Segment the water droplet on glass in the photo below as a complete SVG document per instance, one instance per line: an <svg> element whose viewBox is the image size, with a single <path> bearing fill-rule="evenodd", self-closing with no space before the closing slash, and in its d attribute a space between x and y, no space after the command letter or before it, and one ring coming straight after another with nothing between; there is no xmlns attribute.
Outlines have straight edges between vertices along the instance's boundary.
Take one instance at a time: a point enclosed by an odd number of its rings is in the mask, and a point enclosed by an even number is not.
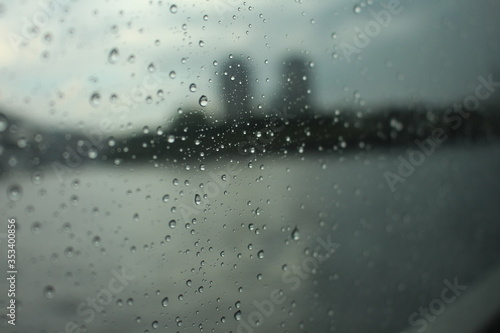
<svg viewBox="0 0 500 333"><path fill-rule="evenodd" d="M64 251L65 256L69 258L73 256L74 252L74 251L73 247L67 247Z"/></svg>
<svg viewBox="0 0 500 333"><path fill-rule="evenodd" d="M262 250L260 250L257 255L258 255L258 258L262 259L264 256L264 251Z"/></svg>
<svg viewBox="0 0 500 333"><path fill-rule="evenodd" d="M46 298L51 299L54 297L55 291L54 287L50 285L44 288L43 293Z"/></svg>
<svg viewBox="0 0 500 333"><path fill-rule="evenodd" d="M163 307L167 307L169 302L169 298L167 297L165 297L161 302L161 303Z"/></svg>
<svg viewBox="0 0 500 333"><path fill-rule="evenodd" d="M199 105L203 107L206 107L208 104L208 98L204 95L202 95L199 100Z"/></svg>
<svg viewBox="0 0 500 333"><path fill-rule="evenodd" d="M111 136L111 137L108 138L108 144L111 148L112 147L116 145L116 140L115 138Z"/></svg>
<svg viewBox="0 0 500 333"><path fill-rule="evenodd" d="M355 5L353 9L354 13L357 14L361 13L362 9L360 5Z"/></svg>
<svg viewBox="0 0 500 333"><path fill-rule="evenodd" d="M166 194L162 197L162 201L165 203L169 201L169 196L170 195Z"/></svg>
<svg viewBox="0 0 500 333"><path fill-rule="evenodd" d="M196 84L192 83L191 85L190 83L189 89L191 92L195 92L197 88Z"/></svg>
<svg viewBox="0 0 500 333"><path fill-rule="evenodd" d="M173 135L169 135L167 139L167 140L169 143L173 143L175 140L175 136Z"/></svg>
<svg viewBox="0 0 500 333"><path fill-rule="evenodd" d="M148 72L152 73L155 72L156 68L154 64L152 63L151 62L148 66Z"/></svg>
<svg viewBox="0 0 500 333"><path fill-rule="evenodd" d="M239 321L240 319L241 321L242 315L241 311L237 311L234 315L235 320Z"/></svg>
<svg viewBox="0 0 500 333"><path fill-rule="evenodd" d="M21 199L23 194L21 186L20 186L16 184L12 185L8 188L7 193L8 198L12 201L17 201Z"/></svg>
<svg viewBox="0 0 500 333"><path fill-rule="evenodd" d="M169 76L172 80L173 79L176 77L176 72L175 71L171 71L169 74Z"/></svg>
<svg viewBox="0 0 500 333"><path fill-rule="evenodd" d="M93 148L92 148L91 149L90 148L88 152L88 156L90 159L94 159L97 158L98 154L98 153L97 149Z"/></svg>
<svg viewBox="0 0 500 333"><path fill-rule="evenodd" d="M92 245L96 247L98 247L100 244L100 240L101 240L99 236L94 236L96 237L93 237L92 241Z"/></svg>
<svg viewBox="0 0 500 333"><path fill-rule="evenodd" d="M177 7L174 3L172 6L171 4L170 11L170 12L174 14L177 13L178 8Z"/></svg>
<svg viewBox="0 0 500 333"><path fill-rule="evenodd" d="M108 59L109 63L114 64L118 61L119 56L119 52L118 49L114 48L109 52Z"/></svg>
<svg viewBox="0 0 500 333"><path fill-rule="evenodd" d="M292 232L292 239L297 241L297 239L298 241L300 237L299 232L297 227L295 227L295 228Z"/></svg>
<svg viewBox="0 0 500 333"><path fill-rule="evenodd" d="M169 223L169 227L172 229L176 227L176 222L175 220L171 220Z"/></svg>
<svg viewBox="0 0 500 333"><path fill-rule="evenodd" d="M201 201L201 197L198 193L197 195L196 193L195 198L194 200L196 205L200 205Z"/></svg>
<svg viewBox="0 0 500 333"><path fill-rule="evenodd" d="M39 234L41 231L41 223L39 222L34 222L31 227L31 230L33 234Z"/></svg>
<svg viewBox="0 0 500 333"><path fill-rule="evenodd" d="M90 100L90 105L94 107L97 107L99 105L101 101L101 97L99 93L95 92L91 95Z"/></svg>

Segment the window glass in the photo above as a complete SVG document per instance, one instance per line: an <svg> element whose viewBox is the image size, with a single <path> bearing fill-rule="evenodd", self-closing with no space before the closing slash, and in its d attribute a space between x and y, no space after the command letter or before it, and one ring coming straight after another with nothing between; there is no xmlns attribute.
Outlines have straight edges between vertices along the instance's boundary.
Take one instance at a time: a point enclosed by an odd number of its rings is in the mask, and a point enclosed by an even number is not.
<svg viewBox="0 0 500 333"><path fill-rule="evenodd" d="M493 0L395 1L310 0L102 1L46 0L0 2L0 266L2 270L0 331L5 332L389 332L477 332L492 323L500 308L498 260L499 256L500 120L498 112L500 82L499 3Z"/></svg>

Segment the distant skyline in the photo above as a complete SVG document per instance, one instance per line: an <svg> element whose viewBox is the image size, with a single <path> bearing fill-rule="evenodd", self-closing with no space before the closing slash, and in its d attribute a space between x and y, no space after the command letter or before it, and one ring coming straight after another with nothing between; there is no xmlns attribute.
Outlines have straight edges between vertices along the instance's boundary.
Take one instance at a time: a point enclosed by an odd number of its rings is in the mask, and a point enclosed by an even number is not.
<svg viewBox="0 0 500 333"><path fill-rule="evenodd" d="M116 2L67 1L69 10L54 8L46 24L28 40L28 46L15 51L8 38L15 34L21 36L27 20L33 22L36 14L43 10L38 2L6 4L0 16L0 107L42 124L71 129L96 126L101 118L109 118L122 125L132 124L131 130L166 122L177 114L177 109L196 106L201 95L207 95L208 105L202 110L219 119L223 117L224 99L219 89L223 66L231 54L237 59L246 63L251 79L250 85L255 88L251 101L251 106L271 107L274 95L282 88L281 73L284 60L298 53L310 60L312 103L319 108L335 105L344 106L378 107L384 104L405 104L418 96L425 102L445 105L471 92L478 75L486 76L500 66L498 34L500 27L497 17L500 7L497 1L400 1L404 9L359 52L359 58L348 63L342 56L340 46L342 42L353 43L356 28L362 28L374 17L369 13L385 9L378 2L358 3L347 0L333 2L318 0L303 0L301 4L287 1L267 1L243 2L231 0L138 3L132 0ZM115 95L120 99L132 98L143 84L153 88L121 114L110 100ZM97 92L100 98L97 105L90 104L91 95ZM156 76L157 86L147 81L150 76ZM190 91L190 84L196 84L196 91ZM355 13L354 7L359 4L359 13Z"/></svg>

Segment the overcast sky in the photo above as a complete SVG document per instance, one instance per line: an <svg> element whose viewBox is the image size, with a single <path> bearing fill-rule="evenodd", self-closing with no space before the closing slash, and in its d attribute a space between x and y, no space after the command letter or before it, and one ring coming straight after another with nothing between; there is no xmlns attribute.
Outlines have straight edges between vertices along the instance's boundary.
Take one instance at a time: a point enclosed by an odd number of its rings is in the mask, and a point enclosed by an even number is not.
<svg viewBox="0 0 500 333"><path fill-rule="evenodd" d="M218 117L221 111L220 77L223 71L223 64L230 54L245 61L249 65L254 88L254 104L269 105L273 91L278 88L281 62L289 56L300 52L311 61L312 71L311 83L314 103L321 107L363 104L364 108L395 103L405 104L417 96L424 102L446 104L470 94L476 85L478 75L486 76L499 66L498 17L500 2L492 0L403 0L387 26L381 26L371 13L383 11L388 1L317 0L257 1L218 0L179 1L46 1L49 15L44 15L43 2L25 0L0 6L0 104L2 108L44 124L68 128L96 126L102 118L120 124L131 123L134 129L166 122L182 107L196 106L201 95L207 95L209 105L202 110ZM367 45L357 49L352 56L346 57L346 45L356 46L356 31L365 31L365 27L376 29ZM134 99L139 87L146 93L133 104L125 102ZM37 31L29 33L29 21L40 26ZM93 93L100 95L99 103L91 103ZM194 83L197 89L191 93L189 86ZM110 100L113 94L119 97L114 103ZM173 70L176 74L173 79L169 75ZM118 53L110 55L115 48Z"/></svg>

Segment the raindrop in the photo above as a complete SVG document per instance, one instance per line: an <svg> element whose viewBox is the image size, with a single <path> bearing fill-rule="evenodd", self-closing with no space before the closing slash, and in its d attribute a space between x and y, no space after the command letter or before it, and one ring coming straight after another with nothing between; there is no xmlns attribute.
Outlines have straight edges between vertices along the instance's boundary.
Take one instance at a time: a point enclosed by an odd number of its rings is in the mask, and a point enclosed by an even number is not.
<svg viewBox="0 0 500 333"><path fill-rule="evenodd" d="M71 247L67 247L64 252L65 256L69 258L73 256L74 252L74 251L73 247L69 246Z"/></svg>
<svg viewBox="0 0 500 333"><path fill-rule="evenodd" d="M169 196L170 195L166 194L162 197L162 201L165 203L169 201Z"/></svg>
<svg viewBox="0 0 500 333"><path fill-rule="evenodd" d="M55 290L53 286L49 285L44 288L43 293L46 298L50 299L54 298Z"/></svg>
<svg viewBox="0 0 500 333"><path fill-rule="evenodd" d="M202 95L199 100L199 105L203 107L206 107L208 104L208 100L206 96L204 95Z"/></svg>
<svg viewBox="0 0 500 333"><path fill-rule="evenodd" d="M173 143L175 140L175 136L173 135L169 135L167 139L167 140L169 143Z"/></svg>
<svg viewBox="0 0 500 333"><path fill-rule="evenodd" d="M258 258L262 259L264 256L264 251L262 250L260 250L257 255L258 255Z"/></svg>
<svg viewBox="0 0 500 333"><path fill-rule="evenodd" d="M159 324L158 321L154 321L152 324L152 326L154 329L158 328Z"/></svg>
<svg viewBox="0 0 500 333"><path fill-rule="evenodd" d="M175 220L171 220L169 223L169 227L172 229L176 227L176 222Z"/></svg>
<svg viewBox="0 0 500 333"><path fill-rule="evenodd" d="M118 61L119 56L119 52L117 48L112 48L108 56L108 59L109 63L114 64Z"/></svg>
<svg viewBox="0 0 500 333"><path fill-rule="evenodd" d="M163 307L167 307L168 305L169 300L168 297L165 297L161 302L161 303Z"/></svg>
<svg viewBox="0 0 500 333"><path fill-rule="evenodd" d="M170 11L170 12L174 14L177 13L177 9L178 10L176 5L174 3L172 6L171 4Z"/></svg>
<svg viewBox="0 0 500 333"><path fill-rule="evenodd" d="M31 227L31 230L33 234L39 234L41 231L41 223L39 222L34 222Z"/></svg>
<svg viewBox="0 0 500 333"><path fill-rule="evenodd" d="M175 71L171 71L169 74L169 76L172 80L173 79L176 77L176 72Z"/></svg>
<svg viewBox="0 0 500 333"><path fill-rule="evenodd" d="M31 181L36 185L40 185L42 183L43 179L43 173L40 171L35 171L31 176Z"/></svg>
<svg viewBox="0 0 500 333"><path fill-rule="evenodd" d="M96 107L100 104L101 100L101 97L99 93L97 92L95 92L91 95L90 100L90 104L91 106Z"/></svg>
<svg viewBox="0 0 500 333"><path fill-rule="evenodd" d="M299 241L300 236L299 231L297 227L295 227L295 228L292 232L292 239L297 241L298 239Z"/></svg>
<svg viewBox="0 0 500 333"><path fill-rule="evenodd" d="M152 63L151 62L148 66L148 72L152 73L155 72L156 68L154 64Z"/></svg>
<svg viewBox="0 0 500 333"><path fill-rule="evenodd" d="M116 145L116 140L115 138L111 136L111 137L108 138L108 144L111 148L112 147Z"/></svg>
<svg viewBox="0 0 500 333"><path fill-rule="evenodd" d="M197 88L196 84L192 83L191 83L189 87L189 89L191 92L195 92Z"/></svg>
<svg viewBox="0 0 500 333"><path fill-rule="evenodd" d="M76 195L72 195L70 198L70 203L73 205L78 205L79 197Z"/></svg>
<svg viewBox="0 0 500 333"><path fill-rule="evenodd" d="M93 237L92 241L92 245L96 247L98 247L100 244L100 240L101 240L99 236L94 236L96 237Z"/></svg>
<svg viewBox="0 0 500 333"><path fill-rule="evenodd" d="M240 319L241 321L242 315L241 311L237 311L234 315L235 320L239 321Z"/></svg>
<svg viewBox="0 0 500 333"><path fill-rule="evenodd" d="M361 13L362 9L360 5L355 5L353 9L354 13L357 14Z"/></svg>
<svg viewBox="0 0 500 333"><path fill-rule="evenodd" d="M196 194L195 197L194 201L196 205L200 205L201 201L201 198L199 194Z"/></svg>
<svg viewBox="0 0 500 333"><path fill-rule="evenodd" d="M98 153L97 149L93 148L92 148L91 149L90 148L88 152L88 156L90 159L94 159L97 158L98 154Z"/></svg>
<svg viewBox="0 0 500 333"><path fill-rule="evenodd" d="M12 185L8 188L7 193L8 198L12 201L19 201L22 197L23 194L22 189L19 185L15 184L13 185Z"/></svg>

